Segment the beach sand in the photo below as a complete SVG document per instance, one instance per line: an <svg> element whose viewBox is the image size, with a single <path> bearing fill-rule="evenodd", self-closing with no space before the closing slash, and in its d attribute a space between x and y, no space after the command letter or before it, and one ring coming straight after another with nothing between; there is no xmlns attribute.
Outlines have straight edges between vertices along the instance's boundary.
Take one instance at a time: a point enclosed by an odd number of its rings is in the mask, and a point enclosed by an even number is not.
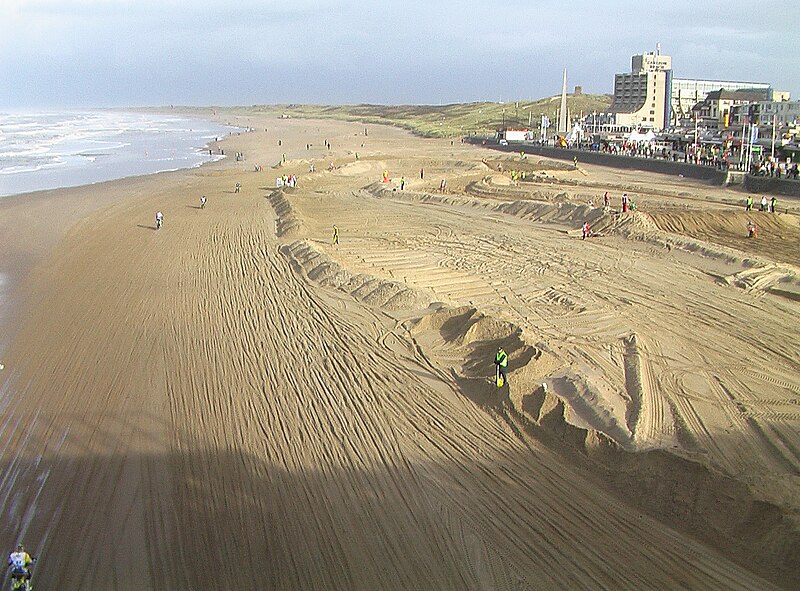
<svg viewBox="0 0 800 591"><path fill-rule="evenodd" d="M219 144L234 158L195 169L0 200L0 270L7 278L0 379L2 447L0 548L22 541L39 558L34 585L47 589L770 589L798 587L800 431L798 216L743 213L743 193L669 177L518 158L448 140L424 140L390 127L332 121L281 120L267 115L221 112L221 120L255 128ZM633 194L638 210L628 216L588 206L611 190L616 211L623 190ZM493 355L501 343L510 354L508 388L493 385ZM515 184L496 165L526 170L529 181ZM275 191L276 176L298 174L297 188ZM758 241L743 238L750 217L762 228ZM597 235L581 241L582 222L589 221ZM164 211L164 228L154 229L155 211ZM333 223L339 227L340 245L331 244Z"/></svg>

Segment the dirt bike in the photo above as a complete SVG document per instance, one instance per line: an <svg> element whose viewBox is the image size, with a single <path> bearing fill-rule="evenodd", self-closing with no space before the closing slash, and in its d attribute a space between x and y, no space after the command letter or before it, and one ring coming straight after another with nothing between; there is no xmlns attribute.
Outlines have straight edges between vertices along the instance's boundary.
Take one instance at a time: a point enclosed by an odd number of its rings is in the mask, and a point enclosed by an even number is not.
<svg viewBox="0 0 800 591"><path fill-rule="evenodd" d="M30 567L26 570L19 568L12 567L11 566L10 583L10 591L32 591L32 587L31 578L29 577ZM35 563L36 559L31 560Z"/></svg>

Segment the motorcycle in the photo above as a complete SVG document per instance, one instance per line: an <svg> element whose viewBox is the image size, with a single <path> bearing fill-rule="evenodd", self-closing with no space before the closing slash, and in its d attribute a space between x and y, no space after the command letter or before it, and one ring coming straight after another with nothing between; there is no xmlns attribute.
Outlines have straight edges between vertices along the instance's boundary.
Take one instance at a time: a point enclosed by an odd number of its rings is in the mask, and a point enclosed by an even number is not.
<svg viewBox="0 0 800 591"><path fill-rule="evenodd" d="M30 567L27 569L11 566L10 583L10 591L32 591L32 585L30 575ZM31 562L35 563L37 559L33 558Z"/></svg>

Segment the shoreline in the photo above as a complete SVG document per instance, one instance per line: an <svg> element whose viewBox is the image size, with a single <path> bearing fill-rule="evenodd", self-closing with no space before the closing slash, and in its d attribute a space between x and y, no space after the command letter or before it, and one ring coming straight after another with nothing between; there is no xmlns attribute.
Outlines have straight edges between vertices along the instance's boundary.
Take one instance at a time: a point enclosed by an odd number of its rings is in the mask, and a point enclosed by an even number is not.
<svg viewBox="0 0 800 591"><path fill-rule="evenodd" d="M16 331L11 319L20 309L21 302L16 301L15 293L28 275L52 254L60 241L77 225L99 211L135 198L144 194L149 186L155 186L162 179L171 184L179 184L191 177L191 172L223 165L230 158L225 155L218 159L193 166L129 176L79 185L11 194L0 197L0 248L6 255L0 261L0 278L4 279L0 287L0 331L0 362ZM210 141L207 146L221 145L230 138L226 135L223 139Z"/></svg>
<svg viewBox="0 0 800 591"><path fill-rule="evenodd" d="M176 188L206 171L229 170L240 166L245 173L250 172L248 165L258 155L262 161L279 161L286 147L276 147L251 154L245 162L237 162L230 156L231 150L227 148L222 158L190 167L131 176L81 185L11 194L0 198L0 248L6 255L0 259L0 276L3 280L0 305L0 363L16 332L14 317L21 310L17 292L24 279L52 253L58 244L75 226L100 210L143 197L163 180ZM237 128L237 120L251 121L260 117L245 116L219 108L217 115L203 119L225 126ZM235 153L238 139L252 133L249 125L238 126L239 132L233 131L218 140L211 140L206 146L213 148L231 145ZM158 109L144 111L199 119L199 114L190 109L173 111ZM297 127L298 120L277 120L273 128ZM304 143L292 145L292 156L300 156ZM351 124L319 119L320 125ZM123 109L109 109L115 112L133 112ZM264 120L271 123L272 119L265 115ZM265 162L263 166L266 171L270 166Z"/></svg>
<svg viewBox="0 0 800 591"><path fill-rule="evenodd" d="M222 158L217 152L212 154L209 147L216 142L242 130L217 121L210 116L202 118L197 114L135 112L123 109L95 110L78 111L60 110L38 114L17 114L9 117L6 141L8 145L0 180L0 199L16 195L86 186L104 182L196 167ZM36 133L34 143L30 143L26 134Z"/></svg>

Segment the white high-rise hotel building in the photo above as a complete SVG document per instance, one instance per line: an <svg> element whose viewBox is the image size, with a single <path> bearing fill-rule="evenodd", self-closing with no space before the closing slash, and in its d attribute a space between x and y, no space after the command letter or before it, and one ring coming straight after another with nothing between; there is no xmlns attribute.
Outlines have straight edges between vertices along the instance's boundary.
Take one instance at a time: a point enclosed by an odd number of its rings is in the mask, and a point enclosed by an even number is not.
<svg viewBox="0 0 800 591"><path fill-rule="evenodd" d="M670 94L672 79L672 61L670 56L660 55L659 52L632 56L631 73L615 74L614 95L610 111L616 115L616 125L652 128L656 130L663 129L669 120L670 106Z"/></svg>

